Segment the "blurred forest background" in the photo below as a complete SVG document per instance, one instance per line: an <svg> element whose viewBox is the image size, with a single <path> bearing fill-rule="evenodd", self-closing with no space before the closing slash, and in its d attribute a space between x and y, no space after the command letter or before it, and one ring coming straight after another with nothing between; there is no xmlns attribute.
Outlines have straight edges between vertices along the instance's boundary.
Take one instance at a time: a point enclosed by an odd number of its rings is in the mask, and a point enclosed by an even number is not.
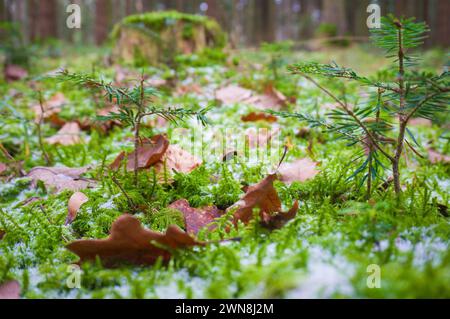
<svg viewBox="0 0 450 319"><path fill-rule="evenodd" d="M448 47L450 43L450 25L448 18L450 11L450 0L279 0L0 0L0 21L16 22L20 27L26 43L53 39L57 39L79 44L101 44L106 41L113 25L127 15L150 11L174 9L179 11L206 15L216 18L229 35L231 44L237 47L252 47L264 42L280 41L290 39L299 43L324 34L328 36L348 36L355 40L365 41L368 35L366 20L369 14L365 11L370 2L379 4L383 14L394 13L399 16L414 16L419 20L425 20L432 30L431 34L425 43L428 47L433 46ZM82 12L82 29L70 29L66 27L66 6L72 3L80 5Z"/></svg>

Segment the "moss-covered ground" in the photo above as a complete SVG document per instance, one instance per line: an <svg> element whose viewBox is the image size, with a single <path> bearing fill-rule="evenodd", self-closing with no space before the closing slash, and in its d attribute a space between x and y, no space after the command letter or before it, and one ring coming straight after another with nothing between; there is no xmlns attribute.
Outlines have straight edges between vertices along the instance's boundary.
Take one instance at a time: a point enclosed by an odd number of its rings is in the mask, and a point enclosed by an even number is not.
<svg viewBox="0 0 450 319"><path fill-rule="evenodd" d="M94 168L88 175L100 181L96 188L82 191L90 198L71 225L64 226L70 191L53 194L40 185L33 187L27 178L2 176L0 182L0 228L7 234L0 242L0 283L12 279L20 281L22 298L237 298L368 297L383 298L450 297L450 224L441 207L449 205L450 168L448 164L431 164L427 158L410 157L402 162L402 178L405 189L399 203L391 189L375 191L367 201L364 187L359 187L359 180L347 180L354 168L350 163L356 150L332 134L312 128L306 136L296 134L305 124L293 119L281 119L272 124L242 122L240 117L255 108L240 104L219 106L214 100L214 90L226 83L234 83L256 91L262 91L265 83L271 80L272 72L266 66L271 58L258 51L235 51L231 57L211 54L180 59L178 72L163 66L136 68L138 76L141 71L154 78L173 78L175 73L179 84L188 85L194 83L202 87L202 93L193 92L180 97L170 89L162 89L160 101L165 105L181 105L199 109L212 103L213 107L208 115L210 122L201 139L180 138L180 126L190 133L203 129L195 120L145 129L143 134L149 136L163 132L188 151L193 145L201 149L213 146L213 131L226 128L233 132L255 126L281 128L280 138L274 141L274 147L289 143L286 162L302 157L311 157L320 163L320 173L309 181L288 185L275 183L284 206L289 207L296 198L301 202L296 218L280 229L270 233L255 223L231 231L226 237L241 237L240 241L221 242L178 252L168 265L137 267L124 265L114 269L105 269L98 263L82 265L81 289L69 289L66 282L78 257L65 248L66 244L79 238L103 238L107 236L112 222L129 208L126 197L103 170L122 150L133 150L131 129L117 127L107 134L94 131L82 131L82 144L71 146L46 146L56 165L75 167L90 165ZM45 164L39 144L31 106L37 102L37 90L42 91L45 100L61 91L68 101L60 115L64 119L93 118L104 102L89 91L47 76L48 72L64 66L73 72L94 73L106 80L114 80L115 68L104 63L107 50L62 48L50 57L43 47L32 64L31 81L0 82L0 140L25 170ZM217 152L206 151L201 154L203 165L189 174L177 174L171 184L155 183L151 172L140 174L139 189L134 188L132 174L120 174L120 182L136 203L145 203L147 208L135 214L147 228L163 231L170 224L184 225L182 216L166 207L176 199L185 198L194 207L212 204L226 209L243 195L242 186L256 183L266 176L278 159L268 158L264 161L241 156L225 163ZM355 46L349 49L332 49L315 53L301 52L286 54L285 61L314 60L328 62L334 59L341 65L352 67L364 74L373 74L387 64L372 48ZM288 96L297 98L287 109L322 115L328 111L321 106L331 102L315 87L286 73L282 67L274 86ZM431 126L415 126L411 128L424 152L429 143L443 154L450 151L447 116L439 119ZM423 52L425 68L440 68L445 62L445 54L438 51ZM381 288L368 288L368 265L377 264L381 270ZM210 233L204 231L198 236L205 240L219 240L221 231ZM44 137L53 136L57 130L44 122L42 129ZM349 86L347 94L355 98L361 93L358 88ZM23 206L23 200L38 196L39 201Z"/></svg>

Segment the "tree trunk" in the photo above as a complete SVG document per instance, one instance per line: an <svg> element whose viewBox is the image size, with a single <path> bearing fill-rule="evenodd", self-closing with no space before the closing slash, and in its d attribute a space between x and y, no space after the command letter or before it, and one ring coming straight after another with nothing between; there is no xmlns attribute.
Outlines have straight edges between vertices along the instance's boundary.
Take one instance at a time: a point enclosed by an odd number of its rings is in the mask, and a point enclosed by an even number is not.
<svg viewBox="0 0 450 319"><path fill-rule="evenodd" d="M97 44L102 44L106 39L108 35L109 25L110 8L110 4L108 0L96 0L95 5L95 39Z"/></svg>
<svg viewBox="0 0 450 319"><path fill-rule="evenodd" d="M436 42L433 44L445 47L450 47L450 28L448 20L448 15L450 12L450 0L438 0L437 5L437 11L438 13L436 19L436 28L434 32L436 36Z"/></svg>
<svg viewBox="0 0 450 319"><path fill-rule="evenodd" d="M337 35L344 35L347 31L347 21L345 11L345 0L323 0L322 22L335 25L337 29Z"/></svg>
<svg viewBox="0 0 450 319"><path fill-rule="evenodd" d="M38 21L38 30L40 38L55 37L55 39L58 35L57 28L57 0L39 0L37 6L39 12Z"/></svg>

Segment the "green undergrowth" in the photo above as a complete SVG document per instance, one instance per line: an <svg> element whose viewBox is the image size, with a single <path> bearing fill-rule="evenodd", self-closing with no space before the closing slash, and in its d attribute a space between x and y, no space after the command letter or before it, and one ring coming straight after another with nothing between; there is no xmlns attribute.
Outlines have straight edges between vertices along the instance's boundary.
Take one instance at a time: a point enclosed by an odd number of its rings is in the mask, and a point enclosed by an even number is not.
<svg viewBox="0 0 450 319"><path fill-rule="evenodd" d="M131 174L121 170L114 175L126 193L119 188L107 167L121 151L133 150L132 133L128 128L117 127L107 133L95 130L82 132L83 144L71 146L45 146L54 164L72 167L90 166L94 168L85 177L97 179L97 188L83 190L89 199L81 208L72 224L65 227L68 200L73 192L66 191L56 194L42 184L32 185L26 177L0 178L0 229L7 233L0 243L0 283L13 278L21 283L23 298L237 298L370 297L379 298L450 297L450 261L449 246L450 224L442 207L449 205L450 167L446 164L432 164L425 158L410 158L402 168L405 189L399 202L390 187L385 188L382 181L376 182L372 196L368 201L360 180L347 180L353 171L349 163L356 151L333 134L314 129L298 134L305 127L294 119L280 119L274 125L281 130L279 139L274 140L274 146L281 148L287 141L292 145L284 160L288 162L307 156L318 162L320 172L314 179L289 185L279 182L274 183L286 210L297 200L301 203L298 215L281 229L271 232L261 227L256 218L250 225L229 229L226 217L218 221L216 232L201 231L198 239L210 242L207 246L177 252L167 265L157 264L151 267L137 267L126 265L113 269L103 268L100 261L81 265L81 289L69 289L66 283L78 258L64 247L68 243L81 238L106 238L114 219L126 212L133 213L147 228L163 232L171 223L184 227L182 215L168 207L174 200L185 199L194 207L213 205L225 210L243 196L245 187L256 183L277 167L280 151L263 160L254 159L251 154L241 154L224 163L217 153L208 149L213 143L210 132L206 131L203 139L182 138L178 129L183 128L186 136L202 127L194 120L183 123L143 129L144 137L165 132L171 141L190 151L191 147L205 151L199 155L204 164L188 174L175 174L171 182L158 181L152 169L140 172L137 188ZM203 94L173 95L171 87L162 89L159 102L164 105L183 105L199 109L212 104L208 117L211 124L204 130L232 128L235 132L252 127L271 127L265 123L243 123L239 118L256 108L242 104L219 106L214 100L214 91L225 83L236 83L262 94L267 84L272 84L286 95L293 98L286 108L290 111L301 110L315 116L324 115L323 104L331 103L314 87L281 71L278 79L273 79L273 69L254 66L263 65L271 58L266 53L245 51L235 53L235 63L203 61L203 57L196 63L181 61L176 69L147 67L133 70L158 78L175 78L184 85L197 82L202 88ZM97 110L105 106L101 95L93 97L90 91L41 75L63 64L72 71L91 73L108 81L114 80L114 67L101 64L104 51L93 51L83 57L74 49L72 54L31 64L31 78L37 79L33 86L28 82L0 83L0 92L5 97L0 103L1 141L15 159L22 162L25 171L45 163L36 133L33 113L29 106L37 103L37 87L46 99L61 91L68 100L60 115L65 119L94 119ZM429 142L441 153L448 154L450 148L445 118L429 126L411 127L424 153ZM348 67L358 67L367 62L368 74L374 74L373 65L386 63L363 48L355 47L335 54L349 61ZM367 287L367 267L374 264L381 268L381 288ZM322 61L327 58L326 53L291 52L285 56L285 63L307 58ZM45 122L41 127L45 138L56 133L58 129ZM356 100L360 98L358 88L349 86L346 92ZM425 55L442 62L442 53L430 52ZM22 203L33 196L39 199L27 205ZM134 213L128 198L139 208Z"/></svg>

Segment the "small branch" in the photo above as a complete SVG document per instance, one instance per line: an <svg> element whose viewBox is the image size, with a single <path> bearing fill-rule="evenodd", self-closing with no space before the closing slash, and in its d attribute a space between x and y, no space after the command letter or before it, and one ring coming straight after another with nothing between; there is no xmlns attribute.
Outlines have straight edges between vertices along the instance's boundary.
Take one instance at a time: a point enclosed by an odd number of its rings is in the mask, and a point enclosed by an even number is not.
<svg viewBox="0 0 450 319"><path fill-rule="evenodd" d="M116 184L121 191L122 193L126 198L130 207L131 207L133 211L134 213L137 209L137 207L131 198L126 192L125 190L115 176L111 176L112 181Z"/></svg>
<svg viewBox="0 0 450 319"><path fill-rule="evenodd" d="M302 76L318 87L320 89L333 99L347 112L363 130L367 136L376 148L385 156L390 160L392 161L393 157L390 155L383 149L381 147L377 142L375 138L370 132L367 128L351 110L341 101L333 94L328 90L322 86L317 82L313 79L307 75L303 73L298 73Z"/></svg>
<svg viewBox="0 0 450 319"><path fill-rule="evenodd" d="M51 162L48 154L45 149L42 136L41 128L44 118L44 113L45 113L43 105L42 95L41 91L38 92L39 96L39 104L41 112L38 123L37 124L37 128L39 147L40 147L43 154L43 156L47 166L51 166Z"/></svg>

